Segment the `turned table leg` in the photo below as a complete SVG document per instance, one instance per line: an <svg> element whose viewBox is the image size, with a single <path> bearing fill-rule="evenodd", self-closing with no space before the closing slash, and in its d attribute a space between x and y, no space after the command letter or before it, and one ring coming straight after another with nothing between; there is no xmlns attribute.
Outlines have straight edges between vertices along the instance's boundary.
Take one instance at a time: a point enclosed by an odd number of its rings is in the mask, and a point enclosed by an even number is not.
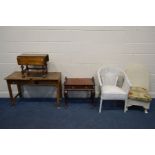
<svg viewBox="0 0 155 155"><path fill-rule="evenodd" d="M60 107L60 103L61 93L61 87L59 81L56 86L57 88L57 107Z"/></svg>
<svg viewBox="0 0 155 155"><path fill-rule="evenodd" d="M20 84L17 84L18 93L20 98L23 97L22 93L22 89Z"/></svg>

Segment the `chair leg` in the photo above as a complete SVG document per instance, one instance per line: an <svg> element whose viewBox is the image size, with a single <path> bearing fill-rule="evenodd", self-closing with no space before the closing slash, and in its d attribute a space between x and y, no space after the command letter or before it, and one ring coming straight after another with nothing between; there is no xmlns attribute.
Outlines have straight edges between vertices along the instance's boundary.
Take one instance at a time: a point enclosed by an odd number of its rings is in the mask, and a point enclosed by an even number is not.
<svg viewBox="0 0 155 155"><path fill-rule="evenodd" d="M128 111L127 102L127 100L125 100L124 111L124 112Z"/></svg>
<svg viewBox="0 0 155 155"><path fill-rule="evenodd" d="M146 110L145 108L144 111L147 115L148 111L147 108Z"/></svg>
<svg viewBox="0 0 155 155"><path fill-rule="evenodd" d="M101 113L102 107L102 99L100 99L100 102L99 113Z"/></svg>

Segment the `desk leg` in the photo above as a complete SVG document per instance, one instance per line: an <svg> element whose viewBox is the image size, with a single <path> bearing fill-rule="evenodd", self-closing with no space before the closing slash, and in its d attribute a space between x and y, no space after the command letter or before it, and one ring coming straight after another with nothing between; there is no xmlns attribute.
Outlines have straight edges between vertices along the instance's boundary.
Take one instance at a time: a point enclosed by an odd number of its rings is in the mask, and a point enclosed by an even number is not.
<svg viewBox="0 0 155 155"><path fill-rule="evenodd" d="M59 82L58 83L56 87L57 87L57 107L60 107L60 102L61 92L60 94L61 88Z"/></svg>
<svg viewBox="0 0 155 155"><path fill-rule="evenodd" d="M22 97L22 91L21 86L22 85L18 84L17 85L18 92L20 97Z"/></svg>
<svg viewBox="0 0 155 155"><path fill-rule="evenodd" d="M16 100L15 99L13 96L11 85L8 81L7 84L8 88L11 101L11 104L14 105L15 105Z"/></svg>

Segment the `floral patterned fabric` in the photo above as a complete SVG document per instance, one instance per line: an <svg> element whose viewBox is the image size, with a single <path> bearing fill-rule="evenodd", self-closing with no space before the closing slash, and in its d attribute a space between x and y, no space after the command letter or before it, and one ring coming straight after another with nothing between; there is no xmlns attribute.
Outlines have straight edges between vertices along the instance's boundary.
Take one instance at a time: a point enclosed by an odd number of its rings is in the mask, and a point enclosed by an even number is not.
<svg viewBox="0 0 155 155"><path fill-rule="evenodd" d="M130 99L146 102L150 102L152 99L147 90L143 88L139 87L131 87L129 93L128 98L129 96L129 100Z"/></svg>

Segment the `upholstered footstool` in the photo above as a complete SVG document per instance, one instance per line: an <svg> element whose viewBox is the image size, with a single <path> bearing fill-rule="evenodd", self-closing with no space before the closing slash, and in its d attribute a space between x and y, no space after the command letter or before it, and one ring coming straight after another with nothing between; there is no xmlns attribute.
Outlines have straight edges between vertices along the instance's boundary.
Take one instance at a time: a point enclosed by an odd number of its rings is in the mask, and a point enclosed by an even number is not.
<svg viewBox="0 0 155 155"><path fill-rule="evenodd" d="M139 87L131 87L129 92L127 105L126 106L126 111L129 109L127 108L134 105L137 106L142 106L144 108L144 112L147 113L149 112L147 111L150 107L150 103L152 99L151 96L146 89Z"/></svg>

